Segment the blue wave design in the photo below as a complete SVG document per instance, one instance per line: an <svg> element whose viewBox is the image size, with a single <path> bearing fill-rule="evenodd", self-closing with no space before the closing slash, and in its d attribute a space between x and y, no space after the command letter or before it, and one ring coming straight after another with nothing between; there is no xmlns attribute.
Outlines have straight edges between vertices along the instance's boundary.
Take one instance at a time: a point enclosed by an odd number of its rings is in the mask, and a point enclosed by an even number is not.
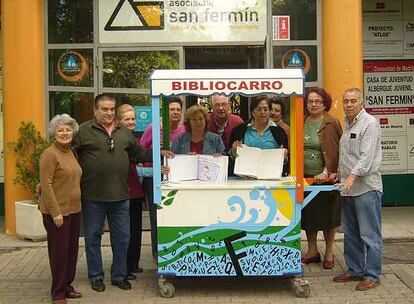
<svg viewBox="0 0 414 304"><path fill-rule="evenodd" d="M237 223L241 221L244 217L246 213L246 205L244 201L241 197L237 196L231 196L228 200L227 204L230 206L230 210L232 211L236 211L235 205L239 205L241 209L239 217L231 223ZM224 222L218 220L219 224L224 224Z"/></svg>
<svg viewBox="0 0 414 304"><path fill-rule="evenodd" d="M249 192L249 198L252 200L262 200L269 210L268 214L264 221L258 223L257 221L259 213L257 209L250 209L249 212L250 217L247 221L243 221L247 210L245 201L239 196L235 195L230 197L227 202L232 212L236 211L236 205L240 206L240 214L235 221L227 222L217 221L217 223L192 231L186 234L180 235L180 237L171 242L158 245L167 248L184 239L190 237L206 232L222 229L231 229L249 232L259 232L270 226L270 225L275 218L277 213L277 203L272 194L272 190L266 189L266 186L257 186ZM290 223L290 224L277 234L277 242L292 229L297 224L297 220ZM264 196L260 195L264 192Z"/></svg>

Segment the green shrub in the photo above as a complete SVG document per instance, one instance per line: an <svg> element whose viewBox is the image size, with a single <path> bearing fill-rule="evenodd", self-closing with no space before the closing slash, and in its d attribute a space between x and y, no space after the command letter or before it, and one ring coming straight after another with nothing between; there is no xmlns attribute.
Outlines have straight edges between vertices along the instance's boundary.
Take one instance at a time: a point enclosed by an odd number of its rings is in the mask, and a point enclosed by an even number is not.
<svg viewBox="0 0 414 304"><path fill-rule="evenodd" d="M41 155L46 148L51 144L51 140L45 139L36 128L32 122L22 121L19 130L19 134L16 142L11 142L7 144L8 148L16 154L16 162L15 166L16 170L16 175L12 182L21 185L35 196L36 196L36 185L40 183L39 162Z"/></svg>

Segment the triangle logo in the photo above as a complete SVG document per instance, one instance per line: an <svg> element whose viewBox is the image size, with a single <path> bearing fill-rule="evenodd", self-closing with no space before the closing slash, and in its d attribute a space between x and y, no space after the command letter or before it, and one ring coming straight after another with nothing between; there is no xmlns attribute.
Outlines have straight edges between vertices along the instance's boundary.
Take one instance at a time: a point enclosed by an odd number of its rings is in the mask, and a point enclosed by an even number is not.
<svg viewBox="0 0 414 304"><path fill-rule="evenodd" d="M119 0L119 1L113 12L104 27L105 31L125 31L148 30L160 30L164 29L164 1L145 1L123 0Z"/></svg>

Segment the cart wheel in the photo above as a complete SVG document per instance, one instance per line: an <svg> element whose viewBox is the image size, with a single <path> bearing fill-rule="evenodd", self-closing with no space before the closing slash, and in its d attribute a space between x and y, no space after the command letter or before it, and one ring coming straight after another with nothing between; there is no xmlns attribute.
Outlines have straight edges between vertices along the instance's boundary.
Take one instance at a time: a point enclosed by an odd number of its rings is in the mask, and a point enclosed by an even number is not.
<svg viewBox="0 0 414 304"><path fill-rule="evenodd" d="M160 286L160 296L164 298L170 298L174 297L175 293L175 289L173 284L169 283L164 283L164 284Z"/></svg>
<svg viewBox="0 0 414 304"><path fill-rule="evenodd" d="M295 293L298 298L307 298L309 296L310 292L310 287L309 285L305 285L301 286L296 285L295 288Z"/></svg>

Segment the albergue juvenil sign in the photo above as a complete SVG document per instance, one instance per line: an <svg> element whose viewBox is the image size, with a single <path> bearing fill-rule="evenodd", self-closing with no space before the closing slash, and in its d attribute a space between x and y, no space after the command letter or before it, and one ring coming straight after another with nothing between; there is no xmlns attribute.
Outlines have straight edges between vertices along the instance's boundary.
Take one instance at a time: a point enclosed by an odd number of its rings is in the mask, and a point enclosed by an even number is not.
<svg viewBox="0 0 414 304"><path fill-rule="evenodd" d="M142 0L138 1L132 0L99 0L98 4L99 16L99 43L164 42L184 43L233 42L250 42L255 43L264 41L266 33L266 0L168 0L158 1Z"/></svg>

